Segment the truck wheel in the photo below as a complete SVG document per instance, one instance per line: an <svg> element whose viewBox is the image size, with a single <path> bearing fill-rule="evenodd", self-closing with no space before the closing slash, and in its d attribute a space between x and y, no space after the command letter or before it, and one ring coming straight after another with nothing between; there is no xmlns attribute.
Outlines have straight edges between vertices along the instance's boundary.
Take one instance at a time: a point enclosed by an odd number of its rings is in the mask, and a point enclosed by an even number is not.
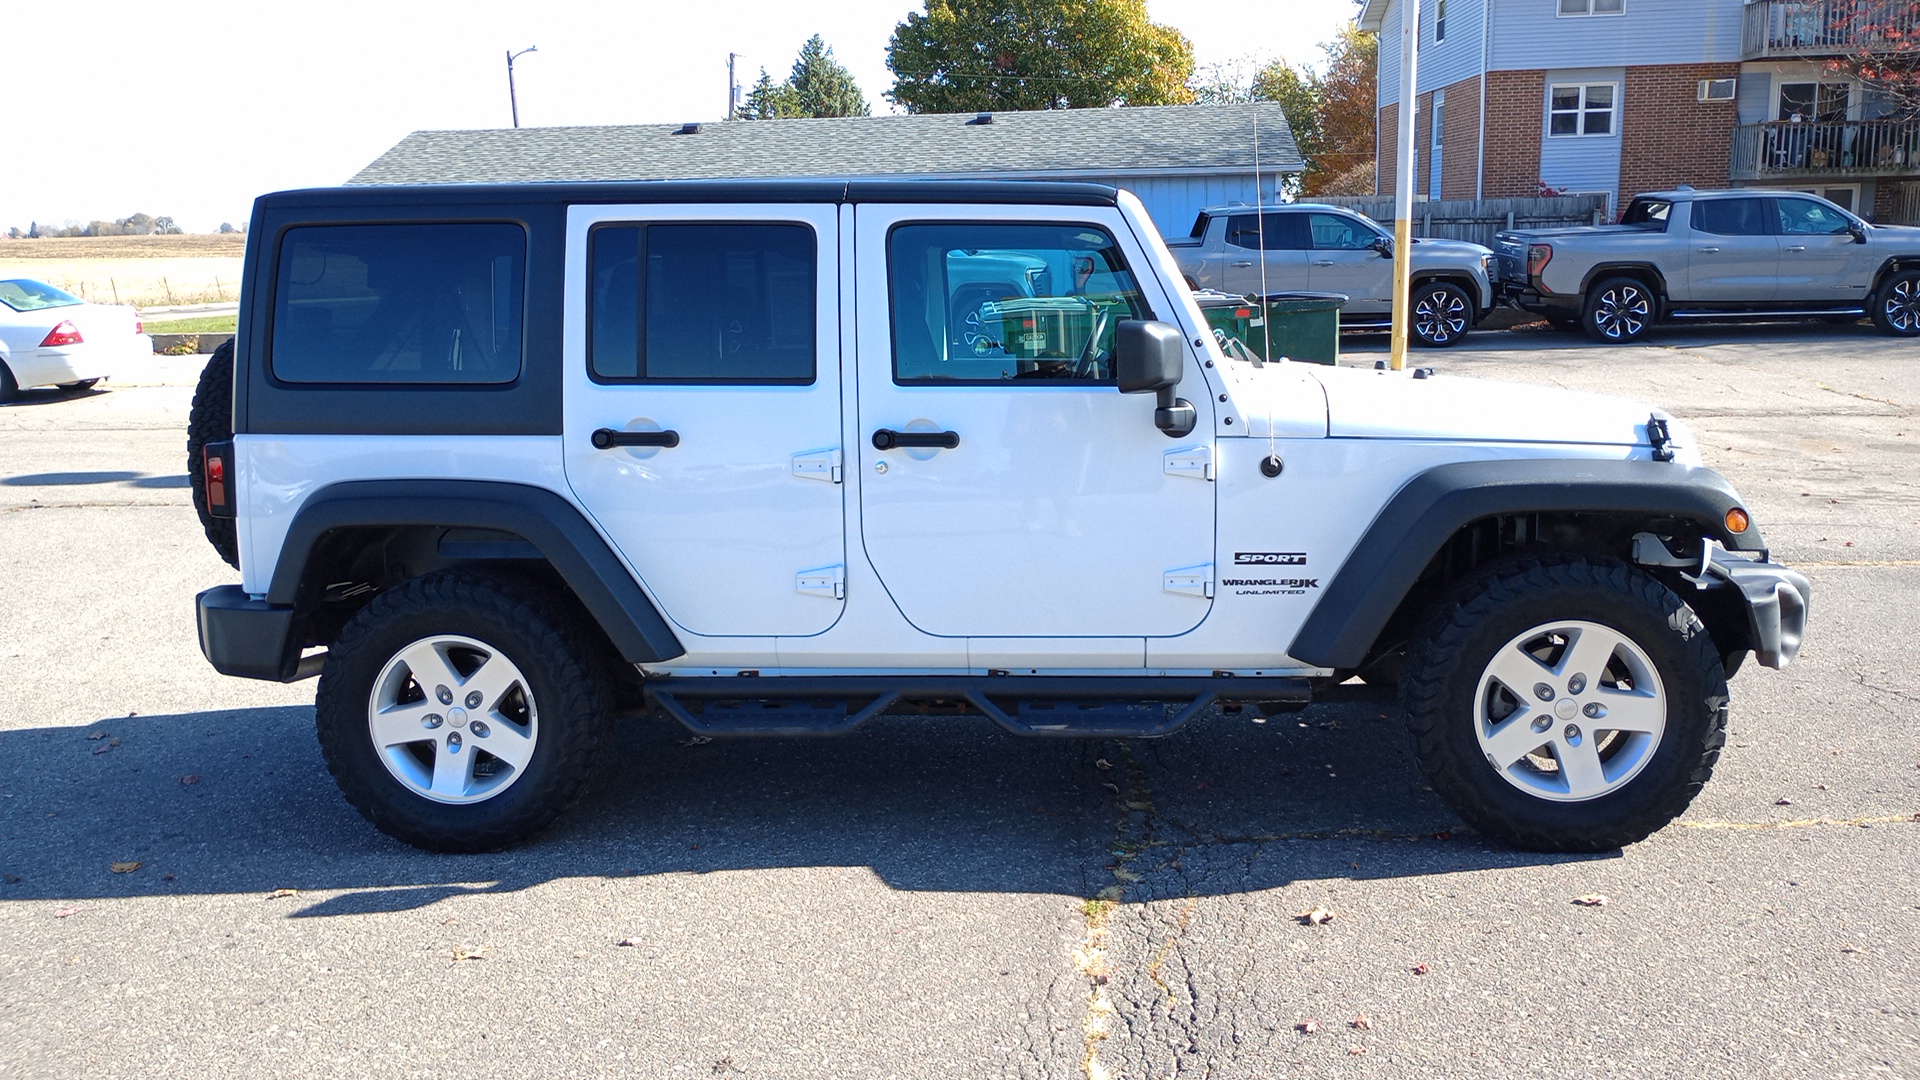
<svg viewBox="0 0 1920 1080"><path fill-rule="evenodd" d="M1404 669L1401 693L1421 764L1435 791L1479 831L1522 849L1557 852L1609 851L1644 838L1681 813L1710 775L1724 741L1728 694L1722 660L1708 632L1684 601L1648 574L1622 563L1547 555L1499 564L1467 582L1431 615Z"/></svg>
<svg viewBox="0 0 1920 1080"><path fill-rule="evenodd" d="M1593 286L1588 295L1582 322L1590 337L1603 343L1627 344L1640 338L1653 321L1656 301L1652 292L1642 280L1629 277L1615 277L1602 280Z"/></svg>
<svg viewBox="0 0 1920 1080"><path fill-rule="evenodd" d="M1898 336L1920 336L1920 268L1898 271L1887 279L1870 303L1870 313L1873 324L1883 333Z"/></svg>
<svg viewBox="0 0 1920 1080"><path fill-rule="evenodd" d="M236 518L213 518L208 508L202 451L207 444L232 439L234 363L233 342L229 340L217 347L202 372L190 407L187 444L188 458L187 467L193 503L206 537L224 561L235 568L239 566Z"/></svg>
<svg viewBox="0 0 1920 1080"><path fill-rule="evenodd" d="M1411 329L1416 343L1425 347L1438 348L1455 344L1466 335L1473 322L1473 307L1465 292L1457 286L1444 282L1426 282L1414 288L1410 297Z"/></svg>
<svg viewBox="0 0 1920 1080"><path fill-rule="evenodd" d="M547 597L533 588L456 569L416 578L373 599L349 621L330 650L317 691L316 724L323 757L347 800L380 830L417 847L447 853L503 849L537 833L583 795L610 716L606 678L595 660L602 654Z"/></svg>

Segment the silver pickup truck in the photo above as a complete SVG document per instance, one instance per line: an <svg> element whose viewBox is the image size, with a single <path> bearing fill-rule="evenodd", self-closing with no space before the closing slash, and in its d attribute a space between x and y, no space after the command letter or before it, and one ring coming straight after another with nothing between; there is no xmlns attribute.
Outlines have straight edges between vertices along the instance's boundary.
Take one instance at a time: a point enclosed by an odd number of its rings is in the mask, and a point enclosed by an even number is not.
<svg viewBox="0 0 1920 1080"><path fill-rule="evenodd" d="M1902 336L1920 335L1920 228L1871 225L1827 200L1799 192L1750 189L1703 191L1684 188L1635 196L1616 225L1502 232L1497 235L1502 299L1569 329L1580 324L1595 340L1617 344L1636 340L1660 320L1856 319L1867 315L1882 332Z"/></svg>
<svg viewBox="0 0 1920 1080"><path fill-rule="evenodd" d="M1249 205L1214 207L1201 211L1189 238L1166 241L1190 289L1214 289L1237 295L1303 290L1341 293L1350 297L1340 316L1343 329L1382 328L1392 324L1393 238L1370 219L1341 207L1295 202L1258 211ZM1413 241L1410 332L1418 345L1441 348L1458 342L1496 303L1490 272L1496 258L1490 249L1467 242L1425 238ZM1264 250L1265 274L1263 279L1260 257Z"/></svg>

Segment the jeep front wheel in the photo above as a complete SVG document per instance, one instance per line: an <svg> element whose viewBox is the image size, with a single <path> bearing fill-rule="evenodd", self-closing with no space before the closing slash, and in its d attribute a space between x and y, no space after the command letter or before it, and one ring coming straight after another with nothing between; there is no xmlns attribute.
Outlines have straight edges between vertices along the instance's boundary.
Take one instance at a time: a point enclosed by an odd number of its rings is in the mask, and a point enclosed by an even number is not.
<svg viewBox="0 0 1920 1080"><path fill-rule="evenodd" d="M1724 741L1727 692L1721 656L1698 617L1677 595L1641 570L1621 563L1566 557L1541 557L1507 563L1470 581L1430 619L1402 674L1402 696L1421 764L1436 792L1480 832L1524 849L1561 852L1608 851L1644 838L1681 813L1710 775Z"/></svg>
<svg viewBox="0 0 1920 1080"><path fill-rule="evenodd" d="M1603 343L1626 344L1639 339L1651 324L1655 313L1656 301L1652 292L1644 282L1636 278L1616 277L1600 281L1589 291L1582 322L1590 337Z"/></svg>
<svg viewBox="0 0 1920 1080"><path fill-rule="evenodd" d="M490 851L509 846L537 833L582 796L610 714L605 678L592 659L600 655L545 595L528 586L452 570L416 579L374 598L349 621L330 650L317 692L316 725L325 761L348 801L379 829L417 847L446 852Z"/></svg>

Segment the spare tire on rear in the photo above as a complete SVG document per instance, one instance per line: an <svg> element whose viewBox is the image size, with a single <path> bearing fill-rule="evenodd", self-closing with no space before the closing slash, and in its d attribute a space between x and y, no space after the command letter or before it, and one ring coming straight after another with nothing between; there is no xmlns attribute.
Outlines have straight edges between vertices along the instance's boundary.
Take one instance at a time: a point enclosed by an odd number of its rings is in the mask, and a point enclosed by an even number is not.
<svg viewBox="0 0 1920 1080"><path fill-rule="evenodd" d="M202 452L206 445L231 439L234 377L234 342L230 339L215 350L200 376L190 410L187 447L188 453L187 471L190 478L193 504L207 538L224 561L238 569L237 526L235 518L216 518L209 512Z"/></svg>

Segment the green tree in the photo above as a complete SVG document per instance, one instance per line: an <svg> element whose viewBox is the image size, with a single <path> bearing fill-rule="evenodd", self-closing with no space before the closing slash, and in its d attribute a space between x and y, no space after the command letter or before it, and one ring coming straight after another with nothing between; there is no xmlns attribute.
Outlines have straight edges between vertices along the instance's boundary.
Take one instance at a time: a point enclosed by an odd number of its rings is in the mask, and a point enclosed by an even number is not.
<svg viewBox="0 0 1920 1080"><path fill-rule="evenodd" d="M1144 0L926 0L926 13L912 12L897 26L889 44L888 64L896 79L886 97L909 112L920 113L1181 104L1194 100L1187 84L1194 70L1192 44L1175 29L1149 21Z"/></svg>
<svg viewBox="0 0 1920 1080"><path fill-rule="evenodd" d="M163 235L180 235L185 231L176 224L170 216L162 216L154 220L153 224L155 233Z"/></svg>
<svg viewBox="0 0 1920 1080"><path fill-rule="evenodd" d="M774 83L763 67L757 81L736 113L736 119L761 120L792 118L800 115L797 96L787 82Z"/></svg>
<svg viewBox="0 0 1920 1080"><path fill-rule="evenodd" d="M849 70L835 60L832 50L817 33L802 46L787 83L793 92L802 117L845 117L870 115L871 109Z"/></svg>

